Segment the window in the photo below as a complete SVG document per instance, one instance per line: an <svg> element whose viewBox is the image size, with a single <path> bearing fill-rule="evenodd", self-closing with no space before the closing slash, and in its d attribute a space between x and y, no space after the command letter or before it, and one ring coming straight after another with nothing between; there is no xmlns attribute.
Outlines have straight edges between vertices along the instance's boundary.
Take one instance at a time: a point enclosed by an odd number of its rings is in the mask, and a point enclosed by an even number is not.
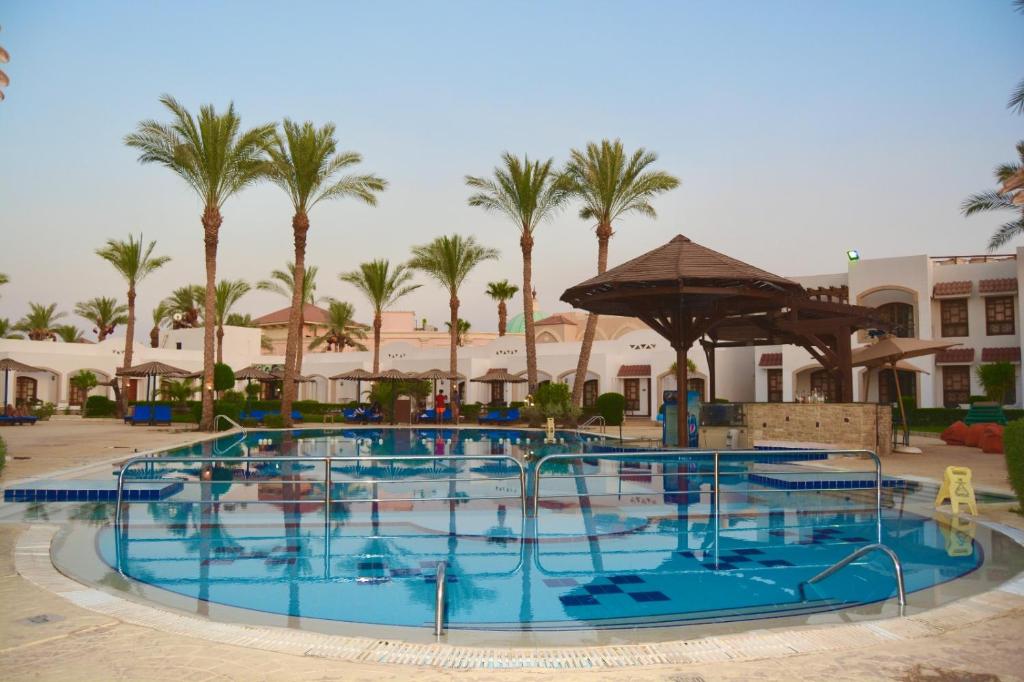
<svg viewBox="0 0 1024 682"><path fill-rule="evenodd" d="M594 379L584 381L583 394L583 407L591 407L595 405L598 395L598 380Z"/></svg>
<svg viewBox="0 0 1024 682"><path fill-rule="evenodd" d="M702 403L705 399L704 389L705 391L705 380L702 378L692 378L687 381L688 387L688 391L694 391L698 393L699 399Z"/></svg>
<svg viewBox="0 0 1024 682"><path fill-rule="evenodd" d="M965 337L969 336L967 299L940 300L941 336L946 337Z"/></svg>
<svg viewBox="0 0 1024 682"><path fill-rule="evenodd" d="M80 387L74 384L69 383L69 405L75 406L79 406L83 405L85 396L84 393Z"/></svg>
<svg viewBox="0 0 1024 682"><path fill-rule="evenodd" d="M912 305L898 302L893 302L878 306L877 310L880 318L891 325L891 333L895 336L903 338L915 338L914 309Z"/></svg>
<svg viewBox="0 0 1024 682"><path fill-rule="evenodd" d="M986 297L986 335L1010 335L1015 334L1014 296L1010 296Z"/></svg>
<svg viewBox="0 0 1024 682"><path fill-rule="evenodd" d="M880 371L878 376L879 384L879 397L878 402L882 404L893 404L897 402L897 393L891 369L885 369ZM911 397L916 398L916 391L917 383L915 373L907 371L898 371L900 392L904 398Z"/></svg>
<svg viewBox="0 0 1024 682"><path fill-rule="evenodd" d="M810 377L811 389L812 393L816 392L824 397L826 402L838 402L838 384L835 378L829 371L823 369L812 372Z"/></svg>
<svg viewBox="0 0 1024 682"><path fill-rule="evenodd" d="M628 378L623 380L623 386L627 412L637 412L640 408L640 380L637 378Z"/></svg>
<svg viewBox="0 0 1024 682"><path fill-rule="evenodd" d="M943 379L943 405L948 408L955 408L960 404L967 403L970 393L970 367L966 365L951 365L942 367Z"/></svg>
<svg viewBox="0 0 1024 682"><path fill-rule="evenodd" d="M782 369L768 369L767 372L768 397L767 398L768 402L773 402L777 403L783 400L782 395L783 391L782 384Z"/></svg>
<svg viewBox="0 0 1024 682"><path fill-rule="evenodd" d="M15 405L31 405L36 401L37 395L37 379L30 377L19 376L16 380Z"/></svg>

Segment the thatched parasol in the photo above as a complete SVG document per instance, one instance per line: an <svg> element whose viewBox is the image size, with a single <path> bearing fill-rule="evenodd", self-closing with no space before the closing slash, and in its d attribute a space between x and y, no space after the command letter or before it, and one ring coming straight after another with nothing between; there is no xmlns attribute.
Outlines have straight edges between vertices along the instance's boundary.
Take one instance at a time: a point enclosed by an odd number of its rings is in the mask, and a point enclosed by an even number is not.
<svg viewBox="0 0 1024 682"><path fill-rule="evenodd" d="M903 435L903 446L909 446L909 429L898 376L899 364L908 358L933 355L960 343L954 342L888 336L873 344L857 349L852 355L852 365L873 368L887 367L891 369L897 394L897 400L901 418Z"/></svg>
<svg viewBox="0 0 1024 682"><path fill-rule="evenodd" d="M0 360L0 368L4 373L4 399L3 404L0 408L0 413L2 413L8 403L8 385L10 372L38 372L47 371L20 362L8 357Z"/></svg>
<svg viewBox="0 0 1024 682"><path fill-rule="evenodd" d="M273 377L273 380L282 381L284 380L284 369L275 369L268 373ZM314 381L314 379L297 373L292 379L297 383L305 383Z"/></svg>
<svg viewBox="0 0 1024 682"><path fill-rule="evenodd" d="M679 234L668 243L564 291L561 300L592 313L637 317L668 340L676 352L676 374L679 403L678 435L680 445L687 443L686 407L687 373L686 351L697 341L705 337L712 388L714 392L714 349L729 346L796 344L809 349L839 380L844 401L852 400L852 370L849 362L852 330L876 325L871 309L812 298L798 283L763 270L700 245Z"/></svg>
<svg viewBox="0 0 1024 682"><path fill-rule="evenodd" d="M415 381L419 380L419 375L412 373L406 373L396 369L387 369L370 375L369 379L373 381L379 381L396 383L404 381ZM397 396L396 391L392 390L391 423L395 425L395 404Z"/></svg>
<svg viewBox="0 0 1024 682"><path fill-rule="evenodd" d="M253 365L251 365L240 370L234 372L235 380L246 380L247 382L256 381L266 382L278 380L278 377Z"/></svg>
<svg viewBox="0 0 1024 682"><path fill-rule="evenodd" d="M449 391L454 383L465 379L465 376L461 374L452 375L450 371L434 368L418 374L418 379L432 381L433 385L433 393L437 395L437 381L444 380L449 382Z"/></svg>
<svg viewBox="0 0 1024 682"><path fill-rule="evenodd" d="M145 377L147 381L146 394L146 402L155 403L156 377L166 377L183 378L192 374L186 370L171 366L161 362L152 361L126 368L117 368L116 376L140 378ZM150 410L150 424L155 424L155 410Z"/></svg>
<svg viewBox="0 0 1024 682"><path fill-rule="evenodd" d="M471 379L471 382L491 384L500 384L502 392L502 400L504 400L505 385L511 383L524 383L529 380L525 377L513 375L505 368L491 368L484 375Z"/></svg>
<svg viewBox="0 0 1024 682"><path fill-rule="evenodd" d="M362 368L357 368L328 377L332 380L349 381L355 381L357 384L357 392L356 401L358 404L361 400L361 383L366 380L370 380L372 373Z"/></svg>

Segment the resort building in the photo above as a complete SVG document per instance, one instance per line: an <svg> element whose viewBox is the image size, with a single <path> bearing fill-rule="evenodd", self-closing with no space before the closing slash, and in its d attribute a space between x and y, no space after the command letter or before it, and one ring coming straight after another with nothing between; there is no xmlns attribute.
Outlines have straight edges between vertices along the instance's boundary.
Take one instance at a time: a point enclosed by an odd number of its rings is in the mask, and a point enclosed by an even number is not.
<svg viewBox="0 0 1024 682"><path fill-rule="evenodd" d="M921 408L965 404L970 395L982 392L976 369L985 362L1006 361L1020 367L1021 339L1017 321L1023 313L1019 295L1024 247L1014 253L994 256L930 257L924 255L851 261L845 273L792 278L820 296L878 308L898 336L950 340L960 344L936 356L917 357L910 363L920 371L900 371L902 395L914 397ZM664 390L675 390L674 352L666 340L636 319L606 316L601 318L584 389L585 404L591 404L599 394L612 391L624 394L630 416L654 418L660 407ZM716 398L737 402L792 402L815 394L832 403L838 400L832 376L803 348L789 345L719 349L716 356ZM95 345L0 339L0 357L11 357L45 371L8 377L8 401L41 400L63 407L80 405L83 397L70 386L70 378L81 369L92 370L101 381L109 380L122 362L124 340L111 338ZM467 380L499 368L525 377L526 363L521 314L510 321L510 333L501 338L494 332L469 332L459 353L460 391L465 401L524 400L527 384L513 384L503 389ZM381 367L417 372L448 367L448 334L417 320L412 311L387 311L383 318ZM538 369L540 380L572 384L587 314L576 311L548 314L537 311ZM233 367L282 364L288 310L279 310L257 319L258 328L225 327L224 360ZM327 378L350 369L372 367L372 351L306 352L301 373L313 379L299 388L300 398L334 402L355 400L356 384ZM202 328L164 330L159 349L136 344L134 363L156 360L191 371L202 368ZM853 400L889 403L896 400L892 372L856 368ZM688 353L697 370L689 373L689 388L708 398L708 364L704 353L697 344ZM307 305L305 343L324 330L325 310ZM1023 404L1019 370L1016 386L1005 399L1008 406ZM854 337L854 347L870 342L864 332ZM272 351L261 349L261 336L270 338ZM110 389L98 386L93 393L104 394Z"/></svg>

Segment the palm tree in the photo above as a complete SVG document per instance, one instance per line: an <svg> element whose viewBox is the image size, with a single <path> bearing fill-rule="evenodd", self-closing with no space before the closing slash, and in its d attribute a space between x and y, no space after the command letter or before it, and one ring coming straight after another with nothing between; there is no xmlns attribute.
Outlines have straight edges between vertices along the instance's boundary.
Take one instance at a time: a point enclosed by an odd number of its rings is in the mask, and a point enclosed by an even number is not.
<svg viewBox="0 0 1024 682"><path fill-rule="evenodd" d="M328 351L342 352L347 346L363 352L368 349L360 342L366 338L366 326L354 321L354 309L351 303L334 300L329 301L327 328L324 334L314 338L310 344L311 349L326 343Z"/></svg>
<svg viewBox="0 0 1024 682"><path fill-rule="evenodd" d="M249 327L255 327L256 325L251 315L251 314L231 313L226 316L225 324L226 326Z"/></svg>
<svg viewBox="0 0 1024 682"><path fill-rule="evenodd" d="M68 324L66 325L56 325L52 330L56 337L65 343L86 343L87 341L82 331L74 325Z"/></svg>
<svg viewBox="0 0 1024 682"><path fill-rule="evenodd" d="M500 254L497 250L478 244L473 236L465 237L456 234L437 238L428 244L414 247L412 251L413 256L409 264L413 268L421 271L438 282L449 293L450 319L449 327L450 341L450 372L453 379L457 376L457 355L459 308L458 292L465 280L475 267L487 260L497 259Z"/></svg>
<svg viewBox="0 0 1024 682"><path fill-rule="evenodd" d="M0 339L23 339L24 337L20 334L14 333L15 326L11 324L10 320L6 318L0 318Z"/></svg>
<svg viewBox="0 0 1024 682"><path fill-rule="evenodd" d="M74 387L78 389L82 396L81 413L83 417L87 416L87 402L89 392L99 385L97 377L92 371L86 370L81 370L69 379L69 383Z"/></svg>
<svg viewBox="0 0 1024 682"><path fill-rule="evenodd" d="M98 342L103 342L109 335L113 333L117 325L124 324L128 321L128 309L126 305L118 303L116 299L111 297L96 297L75 305L74 313L95 324L93 331L98 335Z"/></svg>
<svg viewBox="0 0 1024 682"><path fill-rule="evenodd" d="M567 198L567 184L559 173L553 170L553 160L531 162L526 155L522 160L506 152L502 158L502 166L495 168L492 179L469 176L465 178L466 184L478 192L469 198L469 205L503 213L515 223L519 230L523 264L523 294L528 386L531 393L535 391L538 385L534 309L532 274L532 252L534 244L534 232L540 223L554 214ZM499 334L503 334L503 328L499 326Z"/></svg>
<svg viewBox="0 0 1024 682"><path fill-rule="evenodd" d="M242 297L251 291L251 286L243 280L222 280L218 282L215 294L215 322L217 326L216 335L216 363L223 363L223 347L224 325L232 307L237 304Z"/></svg>
<svg viewBox="0 0 1024 682"><path fill-rule="evenodd" d="M486 294L491 298L498 302L498 333L500 337L506 335L507 319L507 308L506 301L512 299L519 290L517 286L509 283L507 279L501 281L488 283ZM528 316L531 320L530 328L532 329L532 302L530 305L531 310Z"/></svg>
<svg viewBox="0 0 1024 682"><path fill-rule="evenodd" d="M166 124L151 120L140 122L136 132L125 136L126 145L140 150L139 162L144 163L157 163L168 168L185 180L203 202L202 222L204 234L206 277L205 320L212 320L215 316L216 261L219 232L222 222L221 210L227 199L263 177L267 173L266 152L274 134L275 125L264 125L242 132L239 117L231 103L223 113L218 114L212 105L202 106L196 118L170 95L164 95L160 101L172 113L172 123ZM214 328L207 323L204 332L204 355L203 386L212 386L214 379ZM213 430L213 391L203 390L200 430Z"/></svg>
<svg viewBox="0 0 1024 682"><path fill-rule="evenodd" d="M135 331L135 322L136 288L141 281L170 261L170 257L152 255L156 245L155 240L145 244L141 233L137 240L130 233L127 240L108 239L105 246L96 250L96 254L112 265L128 285L127 294L127 312L125 344L122 365L125 369L132 366ZM123 384L126 396L129 379L125 376ZM119 402L119 414L123 414L126 404Z"/></svg>
<svg viewBox="0 0 1024 682"><path fill-rule="evenodd" d="M39 341L44 340L57 340L57 321L67 315L62 312L56 312L57 304L44 305L29 302L29 313L16 323L12 328L16 331L24 331L28 336L29 340Z"/></svg>
<svg viewBox="0 0 1024 682"><path fill-rule="evenodd" d="M170 322L173 329L192 328L199 326L205 299L205 288L200 285L185 285L172 291L170 295L161 303L166 309L165 320Z"/></svg>
<svg viewBox="0 0 1024 682"><path fill-rule="evenodd" d="M465 344L465 337L468 333L472 325L467 321L459 317L457 324L456 331L456 345L462 348ZM452 328L452 324L449 320L444 323L450 334Z"/></svg>
<svg viewBox="0 0 1024 682"><path fill-rule="evenodd" d="M409 283L413 276L411 269L406 265L400 264L391 269L391 265L387 259L379 259L368 262L361 263L358 270L340 274L339 279L356 287L369 301L374 311L373 324L373 344L374 348L373 373L379 372L380 341L383 311L393 306L398 300L422 285Z"/></svg>
<svg viewBox="0 0 1024 682"><path fill-rule="evenodd" d="M679 179L665 172L649 169L657 161L657 155L642 148L627 156L620 139L612 141L604 140L600 143L588 143L584 150L572 150L565 171L569 191L583 203L578 215L583 219L595 221L598 241L598 275L607 269L609 239L613 236L613 222L626 214L637 213L649 217L657 217L650 200L655 196L673 189L679 185ZM598 319L597 315L589 314L573 386L573 403L578 406L582 404L583 390Z"/></svg>
<svg viewBox="0 0 1024 682"><path fill-rule="evenodd" d="M153 348L159 348L159 336L161 327L169 320L171 315L170 308L166 301L161 301L152 311L153 328L150 331L150 346Z"/></svg>
<svg viewBox="0 0 1024 682"><path fill-rule="evenodd" d="M256 286L258 290L270 291L286 297L290 302L293 298L296 290L296 271L294 262L288 262L285 270L273 270L269 279L259 281ZM301 291L302 310L300 314L300 331L305 325L304 308L305 304L314 305L322 300L316 296L316 280L318 273L318 266L304 266L304 272L299 276ZM296 353L295 368L301 368L304 351L304 343L300 343Z"/></svg>
<svg viewBox="0 0 1024 682"><path fill-rule="evenodd" d="M1024 233L1024 140L1016 145L1019 162L999 165L995 171L995 177L1002 185L999 190L979 193L968 197L963 203L961 208L965 216L970 216L976 213L1001 210L1010 210L1016 214L1013 219L999 227L989 240L988 249L994 250L1004 245L1015 237Z"/></svg>
<svg viewBox="0 0 1024 682"><path fill-rule="evenodd" d="M309 121L300 125L286 118L283 123L284 136L276 135L270 150L270 179L288 194L294 210L292 224L294 244L295 282L292 294L287 337L281 410L286 425L291 425L291 404L296 395L296 383L292 380L300 365L302 338L302 311L304 302L301 297L305 267L305 256L308 231L310 227L309 212L319 201L349 197L358 199L371 206L376 205L376 193L384 190L387 181L373 175L337 175L342 171L361 162L363 158L356 152L338 152L334 124L328 123L318 129Z"/></svg>

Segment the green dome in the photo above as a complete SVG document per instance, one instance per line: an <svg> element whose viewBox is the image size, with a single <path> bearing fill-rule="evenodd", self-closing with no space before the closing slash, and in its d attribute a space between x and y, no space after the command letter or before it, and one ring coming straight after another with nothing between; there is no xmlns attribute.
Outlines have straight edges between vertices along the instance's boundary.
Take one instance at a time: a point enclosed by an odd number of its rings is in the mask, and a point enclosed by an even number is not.
<svg viewBox="0 0 1024 682"><path fill-rule="evenodd" d="M506 333L520 334L525 333L525 316L522 312L510 318L508 322L507 322ZM535 322L544 319L550 315L544 311L535 310L533 316Z"/></svg>

